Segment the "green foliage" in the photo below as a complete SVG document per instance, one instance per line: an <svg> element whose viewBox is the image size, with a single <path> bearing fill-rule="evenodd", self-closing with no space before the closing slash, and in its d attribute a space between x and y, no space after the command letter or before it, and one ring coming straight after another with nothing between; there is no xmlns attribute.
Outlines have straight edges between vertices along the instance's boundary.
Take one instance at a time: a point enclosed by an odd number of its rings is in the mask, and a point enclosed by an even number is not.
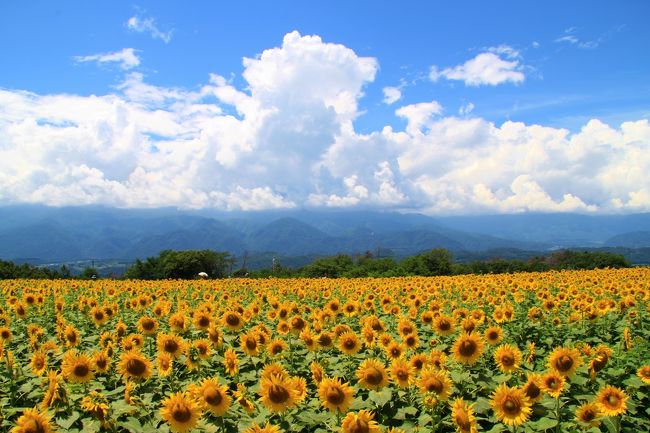
<svg viewBox="0 0 650 433"><path fill-rule="evenodd" d="M28 264L17 265L9 261L0 260L0 279L14 279L19 278L42 279L56 279L69 277L69 270L66 271L62 266L62 272L59 272L44 268L35 267Z"/></svg>
<svg viewBox="0 0 650 433"><path fill-rule="evenodd" d="M126 272L125 277L135 279L195 279L200 272L204 272L211 278L222 278L227 276L227 270L232 258L229 253L221 252L217 252L210 250L187 250L181 251L165 250L160 253L158 257L149 257L144 262L139 259Z"/></svg>

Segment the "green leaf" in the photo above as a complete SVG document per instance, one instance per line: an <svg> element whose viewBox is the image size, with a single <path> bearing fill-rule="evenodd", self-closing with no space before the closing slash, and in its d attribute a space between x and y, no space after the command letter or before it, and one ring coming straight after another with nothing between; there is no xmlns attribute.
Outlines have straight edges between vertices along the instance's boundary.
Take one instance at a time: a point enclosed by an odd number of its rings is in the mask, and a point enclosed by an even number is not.
<svg viewBox="0 0 650 433"><path fill-rule="evenodd" d="M490 430L486 431L486 433L499 433L507 430L507 429L503 424L497 423L499 424L495 424Z"/></svg>
<svg viewBox="0 0 650 433"><path fill-rule="evenodd" d="M119 422L119 425L124 428L133 433L138 433L142 431L143 429L141 424L138 419L137 419L133 417L129 417L126 421Z"/></svg>
<svg viewBox="0 0 650 433"><path fill-rule="evenodd" d="M392 392L390 388L384 387L381 391L377 391L371 390L369 393L369 399L379 407L381 407L391 400L392 396Z"/></svg>
<svg viewBox="0 0 650 433"><path fill-rule="evenodd" d="M554 427L557 426L558 422L557 420L545 417L535 422L536 428L541 431L543 431Z"/></svg>
<svg viewBox="0 0 650 433"><path fill-rule="evenodd" d="M56 422L59 426L66 430L70 429L73 424L80 418L80 413L75 411L67 418L57 419Z"/></svg>
<svg viewBox="0 0 650 433"><path fill-rule="evenodd" d="M395 419L402 420L407 419L416 415L418 411L415 407L410 406L408 407L404 407L399 409L394 417Z"/></svg>
<svg viewBox="0 0 650 433"><path fill-rule="evenodd" d="M418 418L418 423L420 426L424 426L430 424L433 420L433 419L429 414L425 413L424 413Z"/></svg>
<svg viewBox="0 0 650 433"><path fill-rule="evenodd" d="M95 433L100 431L101 429L101 425L99 421L91 418L85 418L82 420L83 428L83 432L86 433Z"/></svg>

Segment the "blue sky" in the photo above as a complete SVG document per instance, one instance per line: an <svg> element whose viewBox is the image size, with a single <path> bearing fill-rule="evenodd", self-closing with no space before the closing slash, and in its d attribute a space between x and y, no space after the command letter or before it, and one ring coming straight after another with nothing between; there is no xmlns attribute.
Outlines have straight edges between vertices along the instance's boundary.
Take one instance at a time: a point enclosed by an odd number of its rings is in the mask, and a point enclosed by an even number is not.
<svg viewBox="0 0 650 433"><path fill-rule="evenodd" d="M124 207L176 206L193 208L258 209L281 207L362 207L425 212L430 214L553 211L612 213L650 211L649 167L650 57L649 3L644 1L495 2L194 2L189 6L174 2L26 2L0 4L0 133L0 203L35 202L56 205L95 203Z"/></svg>

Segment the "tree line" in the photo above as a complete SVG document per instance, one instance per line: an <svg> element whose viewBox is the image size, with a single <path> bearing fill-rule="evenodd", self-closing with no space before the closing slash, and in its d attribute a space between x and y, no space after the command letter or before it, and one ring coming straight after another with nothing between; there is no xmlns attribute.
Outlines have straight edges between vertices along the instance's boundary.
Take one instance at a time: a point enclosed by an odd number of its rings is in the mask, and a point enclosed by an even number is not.
<svg viewBox="0 0 650 433"><path fill-rule="evenodd" d="M144 260L137 259L135 263L129 267L123 277L129 279L195 279L201 272L208 278L243 277L261 278L270 276L283 277L313 277L311 278L427 276L474 274L493 274L523 272L542 272L551 270L576 269L615 268L631 267L630 263L623 255L600 251L577 251L565 250L554 252L547 256L539 256L526 260L497 258L489 260L477 260L467 263L455 263L452 253L445 249L433 249L417 255L407 257L401 260L374 257L369 251L358 257L342 254L319 258L304 266L296 269L285 267L278 263L272 269L248 270L244 268L233 270L235 259L230 253L205 250L161 251L157 257L149 257ZM0 260L0 279L17 278L71 278L70 270L63 265L58 271L26 264L18 265L11 262ZM93 268L87 268L76 278L93 278L99 273Z"/></svg>

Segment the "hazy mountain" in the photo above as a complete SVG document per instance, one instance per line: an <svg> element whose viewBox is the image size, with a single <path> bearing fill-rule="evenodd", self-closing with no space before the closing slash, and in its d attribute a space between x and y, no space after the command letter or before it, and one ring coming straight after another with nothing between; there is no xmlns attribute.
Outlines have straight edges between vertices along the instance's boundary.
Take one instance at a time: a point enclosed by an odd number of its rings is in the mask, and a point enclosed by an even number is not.
<svg viewBox="0 0 650 433"><path fill-rule="evenodd" d="M557 247L580 246L647 246L650 229L650 214L619 216L590 216L571 214L534 214L432 218L424 215L363 211L278 211L225 213L216 211L186 212L173 209L131 210L89 206L79 207L53 208L42 206L0 207L0 258L11 260L26 258L54 261L119 258L129 260L157 255L162 249L211 249L231 252L239 256L245 253L260 255L266 261L275 254L284 257L310 257L340 253L362 254L367 250L380 255L406 256L433 248L446 248L452 251L484 253L493 250L519 250L542 251Z"/></svg>
<svg viewBox="0 0 650 433"><path fill-rule="evenodd" d="M610 238L605 242L605 246L616 247L641 248L646 247L650 247L650 231L634 231L632 232L628 232L617 235Z"/></svg>

